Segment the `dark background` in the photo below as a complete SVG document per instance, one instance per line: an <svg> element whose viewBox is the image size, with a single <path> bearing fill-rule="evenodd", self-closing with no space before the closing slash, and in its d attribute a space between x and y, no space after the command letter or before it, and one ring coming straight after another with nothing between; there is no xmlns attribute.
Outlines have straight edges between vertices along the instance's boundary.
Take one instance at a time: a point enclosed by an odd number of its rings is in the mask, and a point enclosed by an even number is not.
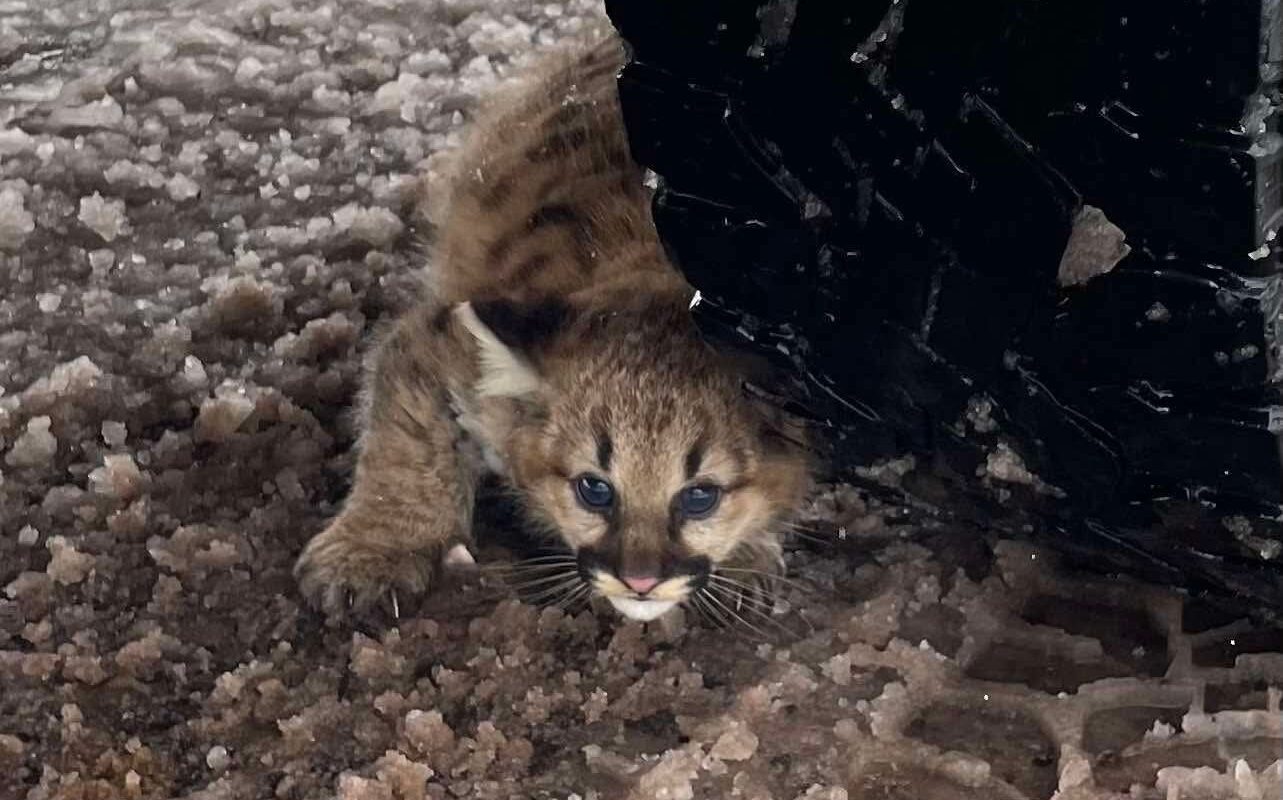
<svg viewBox="0 0 1283 800"><path fill-rule="evenodd" d="M1138 570L1163 581L1237 600L1268 617L1283 601L1277 556L1283 495L1278 436L1278 262L1273 240L1280 214L1277 114L1281 25L1276 4L1254 0L1163 3L994 0L972 5L933 0L857 3L613 0L606 7L632 50L620 91L636 157L660 176L655 218L675 258L707 300L697 312L708 335L769 357L780 370L771 390L818 425L817 445L845 477L859 480L858 468L909 452L917 459L902 488L931 516L1051 539L1096 568ZM1130 252L1115 268L1079 286L1061 286L1056 277L1074 221L1085 206L1095 207L1124 232ZM1036 477L1035 485L994 479L1010 449ZM996 425L967 423L968 411L985 410Z"/></svg>

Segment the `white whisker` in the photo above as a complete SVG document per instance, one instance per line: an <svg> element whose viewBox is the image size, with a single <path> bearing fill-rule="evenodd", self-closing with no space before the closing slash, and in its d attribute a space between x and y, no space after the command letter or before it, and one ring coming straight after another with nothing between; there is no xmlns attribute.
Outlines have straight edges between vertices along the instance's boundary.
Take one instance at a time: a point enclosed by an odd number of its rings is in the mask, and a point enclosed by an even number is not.
<svg viewBox="0 0 1283 800"><path fill-rule="evenodd" d="M483 565L482 570L497 572L544 569L557 566L577 563L577 559L572 556L560 556L560 555L527 559L511 563L491 564Z"/></svg>
<svg viewBox="0 0 1283 800"><path fill-rule="evenodd" d="M589 588L585 583L579 587L568 592L567 595L552 606L563 611L585 599L590 592Z"/></svg>
<svg viewBox="0 0 1283 800"><path fill-rule="evenodd" d="M707 596L713 603L730 617L760 636L765 640L771 640L770 635L760 628L747 620L725 604L713 591L707 591Z"/></svg>
<svg viewBox="0 0 1283 800"><path fill-rule="evenodd" d="M517 590L525 590L530 588L573 577L578 578L578 571L568 570L563 570L553 574L531 579L512 584L513 588Z"/></svg>
<svg viewBox="0 0 1283 800"><path fill-rule="evenodd" d="M697 607L703 616L716 626L723 629L727 627L727 619L716 611L705 596L707 592L705 589L701 589L693 596L693 600L697 602Z"/></svg>
<svg viewBox="0 0 1283 800"><path fill-rule="evenodd" d="M542 590L533 595L522 598L523 602L536 605L551 598L557 597L564 592L568 591L577 585L581 583L581 579L576 576L553 586Z"/></svg>
<svg viewBox="0 0 1283 800"><path fill-rule="evenodd" d="M781 583L809 595L815 595L815 589L796 580L777 573L741 567L717 566L717 574L736 573L751 575L767 581Z"/></svg>
<svg viewBox="0 0 1283 800"><path fill-rule="evenodd" d="M773 603L768 605L766 600L753 596L761 592L755 587L740 588L736 586L734 590L737 600L736 611L743 611L757 617L791 637L796 636L797 632L791 629L773 616L774 607ZM743 602L739 602L742 598Z"/></svg>
<svg viewBox="0 0 1283 800"><path fill-rule="evenodd" d="M748 603L758 607L768 612L772 611L775 607L775 597L765 587L752 585L714 574L709 578L725 586L730 587L737 595L737 608L739 603Z"/></svg>

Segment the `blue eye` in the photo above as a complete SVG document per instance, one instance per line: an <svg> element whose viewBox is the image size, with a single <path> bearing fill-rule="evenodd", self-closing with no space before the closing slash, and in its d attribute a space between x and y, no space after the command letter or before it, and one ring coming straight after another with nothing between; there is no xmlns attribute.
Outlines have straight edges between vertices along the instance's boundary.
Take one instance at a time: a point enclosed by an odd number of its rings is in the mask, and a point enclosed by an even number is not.
<svg viewBox="0 0 1283 800"><path fill-rule="evenodd" d="M719 504L722 494L720 487L713 485L695 485L683 489L679 496L679 504L682 514L687 518L699 519L710 515Z"/></svg>
<svg viewBox="0 0 1283 800"><path fill-rule="evenodd" d="M610 483L602 479L589 475L584 475L575 479L575 489L578 500L586 509L599 512L612 506L614 501L614 490Z"/></svg>

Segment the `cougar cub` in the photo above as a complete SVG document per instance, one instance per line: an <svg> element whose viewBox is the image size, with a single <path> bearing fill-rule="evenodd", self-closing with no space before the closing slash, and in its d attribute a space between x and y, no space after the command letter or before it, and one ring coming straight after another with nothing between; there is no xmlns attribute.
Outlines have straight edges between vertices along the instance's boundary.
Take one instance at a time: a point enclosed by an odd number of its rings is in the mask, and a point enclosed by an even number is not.
<svg viewBox="0 0 1283 800"><path fill-rule="evenodd" d="M778 530L808 485L803 459L749 406L739 379L699 336L689 314L694 293L666 258L650 217L648 193L628 150L615 87L623 45L609 38L557 58L487 104L456 158L444 220L437 234L428 297L398 321L372 351L361 405L362 429L353 485L340 514L303 550L295 569L305 596L331 613L430 588L446 553L466 556L476 485L485 472L497 473L518 494L531 521L565 547L564 577L578 594L600 593L627 617L646 621L717 586L733 586L778 569Z"/></svg>

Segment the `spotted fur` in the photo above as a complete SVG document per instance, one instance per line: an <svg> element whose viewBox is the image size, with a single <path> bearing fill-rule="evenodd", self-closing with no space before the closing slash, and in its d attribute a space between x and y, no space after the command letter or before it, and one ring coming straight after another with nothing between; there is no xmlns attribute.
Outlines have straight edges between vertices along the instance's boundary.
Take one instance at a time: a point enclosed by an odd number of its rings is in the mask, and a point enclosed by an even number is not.
<svg viewBox="0 0 1283 800"><path fill-rule="evenodd" d="M494 96L474 121L471 135L455 157L444 217L434 245L429 297L401 318L373 349L363 395L358 461L351 492L338 516L306 546L295 569L305 595L330 611L370 604L391 592L429 590L445 553L469 542L474 489L485 472L496 472L516 490L532 520L566 548L570 590L603 594L625 615L645 620L690 597L719 572L739 568L764 575L778 564L777 530L806 489L805 462L745 400L739 376L700 338L689 313L693 291L667 259L654 228L640 171L630 156L616 93L623 48L606 37L587 48L553 57L531 77ZM615 494L610 508L588 508L575 488L583 475L609 482ZM690 486L715 487L721 499L708 516L688 514L680 498ZM633 589L643 577L658 582L645 593Z"/></svg>

